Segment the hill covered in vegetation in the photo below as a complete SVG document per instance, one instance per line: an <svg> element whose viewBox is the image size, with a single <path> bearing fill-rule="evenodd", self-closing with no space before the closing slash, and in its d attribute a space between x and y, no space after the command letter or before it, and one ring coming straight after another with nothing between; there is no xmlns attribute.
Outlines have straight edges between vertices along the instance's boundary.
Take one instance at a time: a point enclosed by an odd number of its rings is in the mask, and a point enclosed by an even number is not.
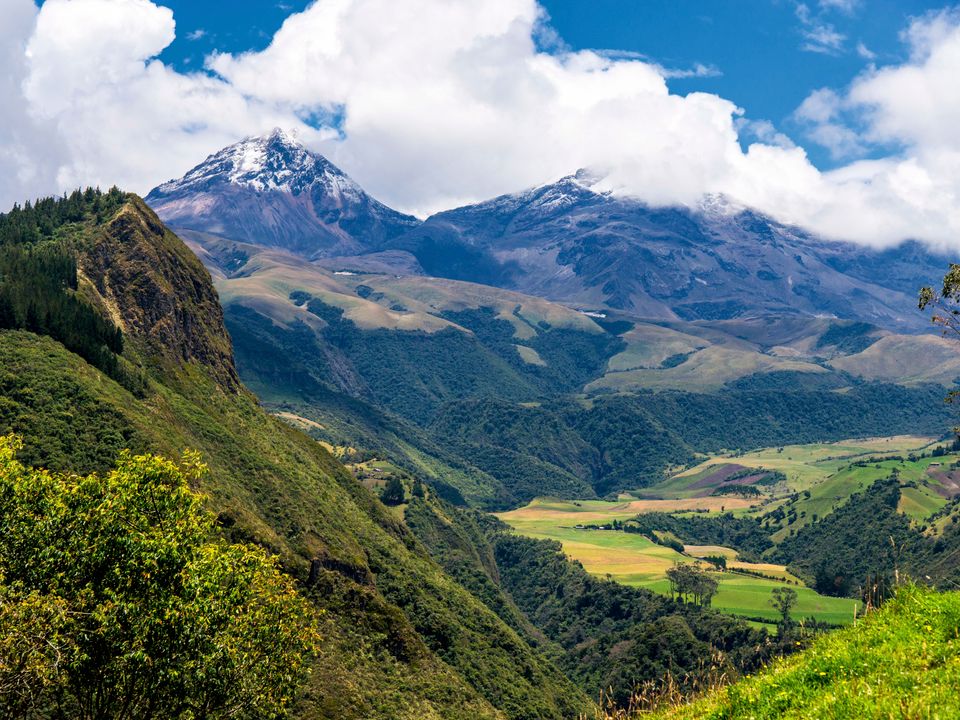
<svg viewBox="0 0 960 720"><path fill-rule="evenodd" d="M471 504L497 509L519 505L538 495L591 497L654 484L670 466L689 463L697 453L863 436L943 432L951 418L939 399L960 374L960 360L947 340L933 335L902 336L860 321L781 315L710 321L652 321L620 311L581 311L531 295L470 282L390 272L383 263L336 257L314 262L274 248L195 231L184 231L189 243L213 274L223 302L241 376L269 410L310 420L309 433L330 445L370 453L448 484ZM342 408L360 409L347 424Z"/></svg>
<svg viewBox="0 0 960 720"><path fill-rule="evenodd" d="M960 686L956 683L960 666L960 642L956 633L960 620L960 592L940 593L910 586L900 588L896 597L879 610L866 615L855 626L818 638L812 647L792 657L778 661L755 676L707 694L701 701L651 715L661 720L735 720L892 718L952 718L960 704ZM636 717L652 717L645 713Z"/></svg>
<svg viewBox="0 0 960 720"><path fill-rule="evenodd" d="M588 698L554 664L439 566L415 535L313 440L265 413L236 379L230 343L209 275L193 254L136 197L122 194L110 212L96 212L97 194L76 213L40 227L39 235L15 241L26 251L48 244L77 263L77 282L61 284L57 289L119 330L124 344L116 362L142 381L131 388L87 361L42 326L0 330L0 432L23 436L22 463L72 473L107 472L124 448L178 458L186 447L199 451L210 470L198 483L217 519L218 532L225 540L254 543L276 557L315 610L322 639L307 686L294 708L297 717L433 717L437 718L570 717L589 708ZM10 287L11 279L4 275L0 287Z"/></svg>

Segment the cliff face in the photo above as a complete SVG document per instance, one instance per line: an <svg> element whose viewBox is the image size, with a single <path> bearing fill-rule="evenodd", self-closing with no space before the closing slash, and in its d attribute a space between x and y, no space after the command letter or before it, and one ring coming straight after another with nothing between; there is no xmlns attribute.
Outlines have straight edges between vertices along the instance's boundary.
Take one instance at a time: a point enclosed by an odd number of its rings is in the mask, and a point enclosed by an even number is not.
<svg viewBox="0 0 960 720"><path fill-rule="evenodd" d="M79 254L79 272L91 283L113 319L121 328L127 338L147 350L151 360L165 370L177 369L182 363L200 363L221 387L231 392L239 392L240 384L234 361L230 339L223 322L223 313L209 273L184 244L165 227L153 211L139 198L131 195L129 200Z"/></svg>

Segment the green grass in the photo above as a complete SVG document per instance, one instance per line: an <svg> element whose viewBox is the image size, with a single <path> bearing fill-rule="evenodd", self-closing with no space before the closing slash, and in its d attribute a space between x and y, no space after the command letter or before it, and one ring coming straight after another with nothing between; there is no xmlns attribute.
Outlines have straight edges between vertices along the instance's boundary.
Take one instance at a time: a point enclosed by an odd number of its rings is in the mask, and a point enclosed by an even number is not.
<svg viewBox="0 0 960 720"><path fill-rule="evenodd" d="M763 672L722 689L690 705L656 714L661 720L841 720L895 718L946 720L958 717L960 707L960 593L940 594L914 587L906 587L882 609L857 622L855 626L820 637L811 648L795 656L776 662Z"/></svg>
<svg viewBox="0 0 960 720"><path fill-rule="evenodd" d="M682 497L691 494L690 486L700 479L710 474L718 465L735 464L751 468L761 468L783 472L787 477L787 484L792 491L800 491L812 488L854 461L880 456L903 455L928 448L935 438L916 436L895 436L891 437L785 446L781 448L765 448L746 453L716 455L693 468L688 469L657 485L644 489L643 494L648 497Z"/></svg>
<svg viewBox="0 0 960 720"><path fill-rule="evenodd" d="M946 500L929 488L922 486L916 488L906 487L901 490L901 499L898 510L909 517L918 524L922 523L934 513L946 505Z"/></svg>
<svg viewBox="0 0 960 720"><path fill-rule="evenodd" d="M796 522L772 535L773 540L778 542L786 536L790 529L798 529L813 522L814 517L822 518L846 502L850 496L864 490L877 480L888 477L895 470L900 474L902 498L898 510L919 525L924 523L932 514L945 506L947 501L937 490L940 484L926 473L932 463L949 464L957 460L957 456L949 455L938 458L925 457L914 461L907 460L901 461L888 460L863 466L846 466L809 488L810 497L802 496L793 504L799 516Z"/></svg>
<svg viewBox="0 0 960 720"><path fill-rule="evenodd" d="M579 561L587 572L600 577L607 577L627 585L646 588L662 594L670 593L665 572L677 562L695 562L694 558L653 542L641 535L610 530L605 531L576 529L577 524L603 524L636 516L639 507L657 505L659 501L640 501L615 503L599 501L567 501L540 499L519 510L499 514L500 518L524 536L561 542L566 555ZM772 577L759 577L733 572L715 573L719 588L712 607L731 614L775 621L777 614L769 603L772 590L779 587L791 587L798 591L798 601L794 614L798 618L812 617L835 625L852 622L857 603L850 599L825 597L801 585L781 566L762 564L738 563L742 568L751 569Z"/></svg>
<svg viewBox="0 0 960 720"><path fill-rule="evenodd" d="M777 544L796 531L828 515L846 502L854 494L863 491L877 480L888 477L896 470L903 486L899 510L919 526L947 504L940 482L927 472L932 464L939 464L945 468L960 458L956 455L898 460L881 460L892 455L905 457L913 453L928 452L935 445L933 438L918 436L898 436L760 449L749 453L716 455L691 468L682 471L654 486L636 491L637 496L651 499L672 500L707 499L713 488L722 484L718 481L699 487L693 487L728 464L784 472L788 481L775 486L757 486L765 495L761 506L757 500L739 505L731 504L732 496L726 496L727 510L737 514L761 516L772 511L779 505L796 510L796 519L792 524L772 527L771 537ZM788 503L789 496L796 493L796 499ZM865 461L869 464L859 465L852 464Z"/></svg>

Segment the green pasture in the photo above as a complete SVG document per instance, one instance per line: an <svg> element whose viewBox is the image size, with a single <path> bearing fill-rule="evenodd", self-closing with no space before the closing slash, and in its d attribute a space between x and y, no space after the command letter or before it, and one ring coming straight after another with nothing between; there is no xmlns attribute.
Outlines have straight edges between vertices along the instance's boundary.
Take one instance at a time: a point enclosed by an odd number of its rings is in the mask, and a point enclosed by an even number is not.
<svg viewBox="0 0 960 720"><path fill-rule="evenodd" d="M604 503L600 501L578 501L538 500L521 509L499 514L500 518L524 536L559 541L568 556L580 562L587 571L596 576L607 577L627 585L642 587L664 594L670 593L665 572L677 562L696 562L695 558L654 543L641 535L610 530L576 529L577 524L605 524L635 516L637 511L626 512L634 503ZM720 587L712 605L723 612L775 621L777 614L769 603L772 590L778 587L793 587L798 593L798 602L794 614L797 618L813 616L819 620L838 624L853 621L856 602L848 599L824 597L798 583L781 565L735 563L742 569L751 569L770 577L758 577L731 571L714 573ZM692 554L722 554L730 557L730 548L691 546Z"/></svg>
<svg viewBox="0 0 960 720"><path fill-rule="evenodd" d="M746 453L729 453L715 456L656 485L641 491L643 496L652 498L689 497L699 491L690 489L700 479L717 470L716 466L732 464L781 472L787 476L787 483L791 491L800 491L809 489L855 461L892 455L907 455L912 452L918 453L929 448L934 442L935 438L915 436L896 436L884 438L875 438L803 445L789 445L778 448L766 448Z"/></svg>

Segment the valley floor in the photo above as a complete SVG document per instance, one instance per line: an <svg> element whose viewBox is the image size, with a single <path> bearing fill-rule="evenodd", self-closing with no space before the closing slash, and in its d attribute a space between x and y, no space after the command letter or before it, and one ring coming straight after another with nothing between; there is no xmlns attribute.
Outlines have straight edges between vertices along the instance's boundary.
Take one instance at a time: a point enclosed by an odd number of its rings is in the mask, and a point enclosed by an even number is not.
<svg viewBox="0 0 960 720"><path fill-rule="evenodd" d="M737 550L729 547L686 545L680 550L677 537L660 537L675 544L659 544L641 534L622 532L613 527L647 512L670 513L679 517L718 517L725 514L764 519L772 541L777 543L845 503L850 496L894 472L901 478L902 501L898 510L916 524L944 525L950 516L936 517L954 494L955 454L930 455L936 439L927 437L901 436L781 447L709 458L699 465L678 472L657 485L621 495L619 501L537 499L524 507L497 515L521 535L561 542L564 552L592 574L669 595L670 590L666 572L677 563L691 563L708 556L725 556L728 568L709 572L720 584L711 606L759 623L772 623L779 615L770 602L772 590L787 586L798 592L793 616L842 626L854 621L862 605L853 599L820 595L789 572L785 566L753 558L754 562L739 560ZM758 495L715 494L719 488L730 490L738 474L758 489ZM771 519L780 507L785 511L781 520Z"/></svg>
<svg viewBox="0 0 960 720"><path fill-rule="evenodd" d="M665 572L677 563L695 562L697 557L723 553L736 556L736 552L728 548L704 546L686 546L684 555L671 548L654 543L642 535L611 530L577 529L578 524L610 523L613 519L626 520L647 509L690 508L694 505L686 501L640 501L611 503L600 501L564 501L537 500L524 508L497 516L524 536L559 541L568 557L580 562L590 574L610 578L627 585L647 588L663 594L670 594ZM731 562L726 572L710 572L719 582L719 589L711 604L716 609L752 619L774 621L778 615L769 602L772 590L779 587L792 587L799 593L794 615L804 618L811 617L832 624L850 623L854 618L858 604L854 599L822 597L788 573L784 566L764 563ZM742 571L758 572L768 577L758 577ZM719 511L719 502L706 503Z"/></svg>

